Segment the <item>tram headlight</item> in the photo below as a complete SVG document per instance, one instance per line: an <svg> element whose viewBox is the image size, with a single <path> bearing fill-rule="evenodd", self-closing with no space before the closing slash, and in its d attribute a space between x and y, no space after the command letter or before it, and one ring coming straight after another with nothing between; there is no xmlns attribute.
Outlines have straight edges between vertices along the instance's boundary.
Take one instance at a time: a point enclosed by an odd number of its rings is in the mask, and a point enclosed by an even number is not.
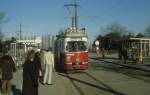
<svg viewBox="0 0 150 95"><path fill-rule="evenodd" d="M66 61L69 62L71 61L71 57L70 56L66 56Z"/></svg>

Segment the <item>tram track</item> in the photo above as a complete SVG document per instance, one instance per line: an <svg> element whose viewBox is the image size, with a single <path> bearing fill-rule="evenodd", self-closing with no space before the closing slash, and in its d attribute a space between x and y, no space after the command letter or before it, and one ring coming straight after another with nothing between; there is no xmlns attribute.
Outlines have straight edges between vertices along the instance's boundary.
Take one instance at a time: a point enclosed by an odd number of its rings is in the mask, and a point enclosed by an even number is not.
<svg viewBox="0 0 150 95"><path fill-rule="evenodd" d="M98 65L99 67L97 68L99 68L103 69L101 68L108 70L118 73L128 76L128 77L137 79L147 83L150 83L150 70L149 65L144 67L147 67L147 69L143 68L143 67L142 65L138 66L140 65L133 65L125 64L121 63L123 64L116 62L106 61L102 59L94 59L99 61L93 63L97 65L96 66ZM91 68L93 69L96 67Z"/></svg>
<svg viewBox="0 0 150 95"><path fill-rule="evenodd" d="M129 69L138 70L150 73L150 70L149 65L144 65L144 66L148 68L148 69L140 67L143 65L138 65L125 64L117 62L109 61L104 59L92 58L90 59L92 59L100 61L105 63L109 63L115 65L121 66L121 67Z"/></svg>
<svg viewBox="0 0 150 95"><path fill-rule="evenodd" d="M76 89L80 95L91 95L91 94L87 94L87 92L85 94L85 92L79 84L78 86L78 83L82 84L91 88L91 86L94 90L95 89L106 92L106 93L110 93L110 95L124 95L126 94L117 91L112 88L106 84L99 80L89 73L87 72L82 72L78 73L72 73L74 74L70 73L59 74L61 73L58 74L60 75L69 79L69 80ZM80 73L81 76L77 78L72 76L72 75L76 75L77 74L79 75ZM94 93L96 94L92 94L93 95L100 95L98 94ZM88 78L83 79L81 78L86 77ZM88 91L92 89L88 89L87 87L87 91Z"/></svg>
<svg viewBox="0 0 150 95"><path fill-rule="evenodd" d="M93 59L95 60L90 60L89 65L89 69L85 72L80 72L62 73L57 73L61 76L62 76L69 81L69 82L78 95L127 95L124 93L129 93L122 90L121 90L117 88L117 90L115 86L112 86L112 84L121 83L124 83L124 81L130 82L130 80L132 80L136 79L136 81L142 81L146 83L150 83L149 79L150 74L149 73L150 71L147 69L141 68L140 66L125 64L123 64L116 62L109 61L101 59ZM103 74L99 72L106 72L106 74L113 74L114 74L118 76L125 77L124 79L120 79L116 78L112 80L111 79L107 79L107 81L105 81L98 76L96 75L103 75ZM109 71L111 72L113 73L109 73ZM105 75L107 76L109 75ZM122 85L124 84L120 84ZM95 70L96 69L98 70ZM97 74L94 74L95 73Z"/></svg>
<svg viewBox="0 0 150 95"><path fill-rule="evenodd" d="M92 75L86 72L84 72L86 75L95 81L99 84L103 86L104 87L100 89L104 89L102 90L107 91L114 94L115 95L126 95L122 93L115 90L111 87L107 85L101 81L96 78Z"/></svg>

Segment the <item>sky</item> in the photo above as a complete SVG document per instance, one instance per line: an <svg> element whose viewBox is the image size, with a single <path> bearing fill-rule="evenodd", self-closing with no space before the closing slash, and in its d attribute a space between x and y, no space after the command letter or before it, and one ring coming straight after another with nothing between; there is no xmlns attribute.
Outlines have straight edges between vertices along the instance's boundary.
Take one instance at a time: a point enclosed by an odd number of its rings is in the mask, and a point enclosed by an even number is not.
<svg viewBox="0 0 150 95"><path fill-rule="evenodd" d="M22 23L22 30L24 35L36 35L38 36L43 34L47 34L56 35L60 29L64 29L70 27L71 27L71 15L66 7L64 7L65 4L69 4L74 0L0 0L0 11L6 13L6 19L8 19L8 21L2 25L2 29L6 36L15 36L16 34L19 30L19 24ZM78 11L78 24L79 28L85 27L89 38L91 40L95 39L95 37L101 33L101 27L107 27L105 26L112 24L110 23L116 22L126 27L130 30L134 31L136 33L143 32L146 27L150 22L150 0L77 0L78 4L79 4Z"/></svg>

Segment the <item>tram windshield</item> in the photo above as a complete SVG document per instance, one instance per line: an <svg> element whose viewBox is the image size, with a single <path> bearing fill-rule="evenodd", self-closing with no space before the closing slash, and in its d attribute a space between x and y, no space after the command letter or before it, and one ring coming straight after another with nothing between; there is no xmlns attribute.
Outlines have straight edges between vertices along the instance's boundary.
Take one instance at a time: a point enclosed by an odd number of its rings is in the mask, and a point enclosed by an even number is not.
<svg viewBox="0 0 150 95"><path fill-rule="evenodd" d="M85 51L87 50L87 43L84 41L69 41L67 44L66 49L67 51L72 52Z"/></svg>

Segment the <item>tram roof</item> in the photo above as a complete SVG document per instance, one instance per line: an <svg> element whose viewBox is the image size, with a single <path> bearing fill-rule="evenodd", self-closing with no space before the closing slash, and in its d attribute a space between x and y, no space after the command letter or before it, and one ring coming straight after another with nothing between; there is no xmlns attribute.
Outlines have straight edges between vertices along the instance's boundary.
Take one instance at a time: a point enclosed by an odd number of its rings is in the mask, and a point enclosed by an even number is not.
<svg viewBox="0 0 150 95"><path fill-rule="evenodd" d="M64 32L66 33L62 33L58 35L55 36L60 37L65 37L63 38L68 37L87 37L87 34L84 32Z"/></svg>

